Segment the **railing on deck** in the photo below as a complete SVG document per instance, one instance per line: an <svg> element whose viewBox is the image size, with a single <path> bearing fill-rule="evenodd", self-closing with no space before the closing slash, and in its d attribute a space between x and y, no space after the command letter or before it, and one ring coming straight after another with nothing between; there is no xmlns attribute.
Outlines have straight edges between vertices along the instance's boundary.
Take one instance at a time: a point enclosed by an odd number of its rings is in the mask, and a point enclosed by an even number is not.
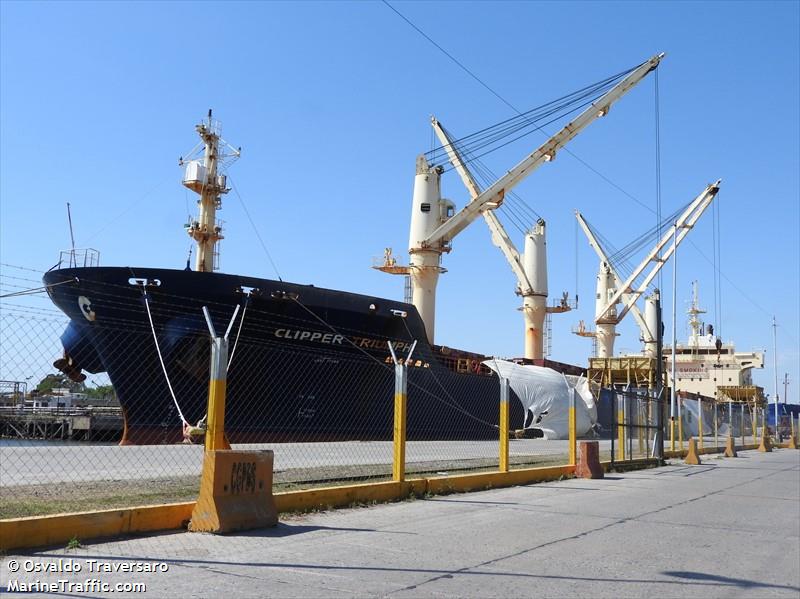
<svg viewBox="0 0 800 599"><path fill-rule="evenodd" d="M82 248L80 249L75 248L67 250L60 251L59 261L56 268L60 269L65 268L90 267L95 267L99 266L99 258L100 254L98 250L91 248Z"/></svg>

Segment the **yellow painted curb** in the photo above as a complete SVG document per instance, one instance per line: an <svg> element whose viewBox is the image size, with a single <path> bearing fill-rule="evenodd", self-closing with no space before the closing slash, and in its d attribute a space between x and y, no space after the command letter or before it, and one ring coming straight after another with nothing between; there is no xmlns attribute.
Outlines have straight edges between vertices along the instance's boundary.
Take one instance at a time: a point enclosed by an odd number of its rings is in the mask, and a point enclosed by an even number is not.
<svg viewBox="0 0 800 599"><path fill-rule="evenodd" d="M564 466L548 467L513 470L506 472L494 472L438 477L425 479L427 483L427 492L435 495L452 492L464 492L492 488L499 488L558 479L562 476L573 476L575 465L566 465Z"/></svg>
<svg viewBox="0 0 800 599"><path fill-rule="evenodd" d="M182 528L189 521L195 502L144 506L130 508L66 514L59 514L0 520L0 550L5 551L15 549L63 544L74 538L81 540L120 536L126 534Z"/></svg>
<svg viewBox="0 0 800 599"><path fill-rule="evenodd" d="M385 502L406 497L412 494L423 495L426 491L426 479L421 479L403 481L390 481L302 490L278 493L274 495L276 505L278 512L306 511L317 508L322 509L347 506L355 503L376 502Z"/></svg>

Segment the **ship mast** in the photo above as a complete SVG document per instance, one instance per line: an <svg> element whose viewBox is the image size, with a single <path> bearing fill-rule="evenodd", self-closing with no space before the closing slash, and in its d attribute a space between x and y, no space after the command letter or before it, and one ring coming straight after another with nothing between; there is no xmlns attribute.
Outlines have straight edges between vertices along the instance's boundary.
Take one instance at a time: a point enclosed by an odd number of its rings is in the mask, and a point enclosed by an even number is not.
<svg viewBox="0 0 800 599"><path fill-rule="evenodd" d="M698 349L700 337L702 336L702 323L699 317L700 314L707 312L699 307L699 303L697 287L697 281L692 281L692 302L691 306L687 312L689 315L689 324L691 331L689 346L694 350Z"/></svg>
<svg viewBox="0 0 800 599"><path fill-rule="evenodd" d="M228 193L226 176L221 173L228 158L228 164L240 156L242 148L234 149L221 138L220 133L221 127L219 121L212 120L212 111L208 110L208 119L195 126L201 140L190 153L186 161L182 156L178 163L186 167L183 185L198 194L198 217L186 226L187 233L197 244L195 270L202 272L210 272L219 268L218 242L223 238L221 225L217 222L216 213L221 207L221 196ZM225 148L230 152L225 154ZM222 144L223 151L219 150Z"/></svg>

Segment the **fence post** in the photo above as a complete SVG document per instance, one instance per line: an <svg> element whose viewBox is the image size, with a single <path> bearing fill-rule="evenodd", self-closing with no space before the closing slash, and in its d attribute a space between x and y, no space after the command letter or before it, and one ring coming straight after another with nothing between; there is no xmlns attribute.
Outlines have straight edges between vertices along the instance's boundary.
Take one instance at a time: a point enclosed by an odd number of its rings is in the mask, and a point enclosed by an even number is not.
<svg viewBox="0 0 800 599"><path fill-rule="evenodd" d="M670 417L670 448L673 453L676 449L675 428L676 423L674 413Z"/></svg>
<svg viewBox="0 0 800 599"><path fill-rule="evenodd" d="M405 474L407 398L407 388L408 364L417 342L414 341L407 357L403 360L398 360L391 342L387 342L395 367L394 419L393 424L393 453L392 476L394 482L404 482Z"/></svg>
<svg viewBox="0 0 800 599"><path fill-rule="evenodd" d="M645 438L647 438L642 422L642 418L644 410L642 403L643 403L643 398L637 394L634 399L635 403L635 408L637 431L637 437L640 456L643 452L646 458L648 454L645 449ZM632 450L630 454L634 454Z"/></svg>
<svg viewBox="0 0 800 599"><path fill-rule="evenodd" d="M745 421L744 423L745 406L743 402L741 405L741 417L740 415L741 426L742 446L744 446L746 441L745 440Z"/></svg>
<svg viewBox="0 0 800 599"><path fill-rule="evenodd" d="M735 446L735 441L734 418L734 411L732 399L729 399L728 404L729 426L729 436L734 439L734 448Z"/></svg>
<svg viewBox="0 0 800 599"><path fill-rule="evenodd" d="M681 452L683 451L684 447L683 422L683 401L682 397L678 397L678 427L679 447Z"/></svg>
<svg viewBox="0 0 800 599"><path fill-rule="evenodd" d="M576 399L575 397L576 391L574 387L570 388L569 407L568 421L569 441L569 464L574 466L577 465L576 446L577 441L576 420Z"/></svg>
<svg viewBox="0 0 800 599"><path fill-rule="evenodd" d="M703 425L702 398L698 396L698 427L699 445L698 449L702 451L704 444L704 434Z"/></svg>
<svg viewBox="0 0 800 599"><path fill-rule="evenodd" d="M759 443L758 434L758 407L754 405L753 412L753 417L751 422L753 434L754 443Z"/></svg>
<svg viewBox="0 0 800 599"><path fill-rule="evenodd" d="M208 402L208 414L207 429L205 441L205 451L231 449L224 436L224 426L226 402L226 394L228 351L228 336L238 313L239 305L237 304L224 337L217 336L207 307L203 306L203 311L212 340L210 376Z"/></svg>
<svg viewBox="0 0 800 599"><path fill-rule="evenodd" d="M618 434L619 456L620 461L624 461L626 458L625 435L625 408L627 397L624 393L623 395L621 404L618 405L617 413L618 429Z"/></svg>
<svg viewBox="0 0 800 599"><path fill-rule="evenodd" d="M509 380L504 377L500 377L500 389L499 442L499 470L502 472L509 472L509 399L510 395Z"/></svg>
<svg viewBox="0 0 800 599"><path fill-rule="evenodd" d="M717 449L719 447L718 434L718 407L716 397L714 403L714 444Z"/></svg>

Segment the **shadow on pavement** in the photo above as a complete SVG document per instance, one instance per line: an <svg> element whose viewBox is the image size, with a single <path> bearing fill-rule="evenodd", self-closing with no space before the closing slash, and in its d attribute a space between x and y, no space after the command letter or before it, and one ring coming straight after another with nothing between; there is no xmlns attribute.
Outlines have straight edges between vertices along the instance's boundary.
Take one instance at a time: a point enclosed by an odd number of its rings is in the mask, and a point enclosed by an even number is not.
<svg viewBox="0 0 800 599"><path fill-rule="evenodd" d="M665 571L661 574L693 581L703 581L715 583L728 586L735 586L741 588L773 588L800 591L800 587L796 587L788 585L778 585L750 580L729 577L699 572L683 571Z"/></svg>

